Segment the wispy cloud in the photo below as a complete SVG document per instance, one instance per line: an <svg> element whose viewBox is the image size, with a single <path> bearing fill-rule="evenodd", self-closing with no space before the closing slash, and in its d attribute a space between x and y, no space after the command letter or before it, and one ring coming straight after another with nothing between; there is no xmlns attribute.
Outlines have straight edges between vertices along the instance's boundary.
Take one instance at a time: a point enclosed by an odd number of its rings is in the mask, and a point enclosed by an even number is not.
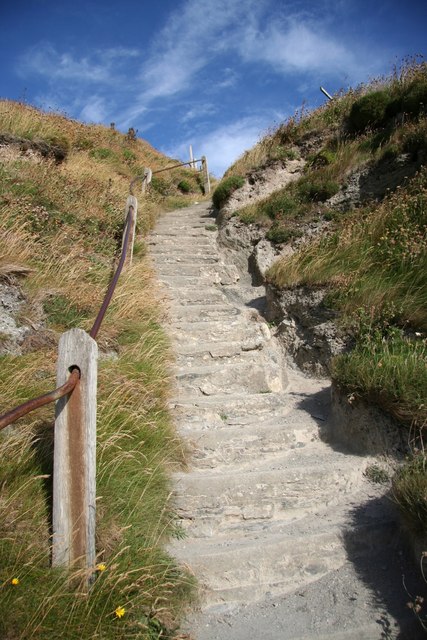
<svg viewBox="0 0 427 640"><path fill-rule="evenodd" d="M246 62L263 62L268 64L276 73L287 74L301 73L308 74L324 72L330 75L337 73L345 73L353 76L360 73L362 65L359 61L362 56L356 57L349 47L340 41L319 24L315 28L304 22L299 22L293 19L280 24L269 24L263 29L248 28L239 45L239 51Z"/></svg>
<svg viewBox="0 0 427 640"><path fill-rule="evenodd" d="M181 123L186 123L195 119L205 118L206 117L215 114L218 110L216 106L210 103L204 103L202 104L196 104L185 113L181 119Z"/></svg>
<svg viewBox="0 0 427 640"><path fill-rule="evenodd" d="M96 95L88 97L87 101L85 105L82 109L80 113L80 118L84 121L89 122L93 122L98 123L104 121L108 113L105 99L102 97Z"/></svg>
<svg viewBox="0 0 427 640"><path fill-rule="evenodd" d="M59 81L73 82L78 85L82 83L109 84L118 81L118 68L126 59L134 58L140 54L134 49L128 49L119 47L100 51L95 51L89 56L78 57L69 52L59 52L50 42L44 42L30 48L20 58L17 69L20 75L26 77L35 74L45 76L48 82Z"/></svg>
<svg viewBox="0 0 427 640"><path fill-rule="evenodd" d="M245 150L249 149L259 140L261 132L265 130L271 122L271 117L265 116L246 117L225 125L220 126L203 136L199 135L166 149L162 151L172 157L187 158L189 145L192 144L197 157L204 155L209 159L209 170L215 175L219 177Z"/></svg>

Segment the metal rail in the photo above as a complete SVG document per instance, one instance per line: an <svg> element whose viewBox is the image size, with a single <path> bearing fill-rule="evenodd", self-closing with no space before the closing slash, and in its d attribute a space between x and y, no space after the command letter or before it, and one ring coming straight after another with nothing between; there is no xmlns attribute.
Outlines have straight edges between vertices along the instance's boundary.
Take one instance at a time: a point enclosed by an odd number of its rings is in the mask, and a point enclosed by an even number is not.
<svg viewBox="0 0 427 640"><path fill-rule="evenodd" d="M72 371L68 380L65 384L48 393L26 402L1 416L0 417L0 430L1 430L30 412L47 404L51 403L72 392L80 378L80 372L77 368Z"/></svg>
<svg viewBox="0 0 427 640"><path fill-rule="evenodd" d="M32 411L45 405L56 401L62 397L71 393L76 386L80 378L80 373L77 367L71 370L70 377L66 383L50 392L30 400L8 412L0 416L0 430L1 430ZM95 340L112 297L126 259L128 245L128 241L131 227L130 222L132 218L134 210L130 205L125 222L125 233L123 241L123 247L118 266L106 293L104 300L89 334Z"/></svg>
<svg viewBox="0 0 427 640"><path fill-rule="evenodd" d="M192 166L194 164L198 162L202 162L202 158L197 160L194 160L178 164L168 167L154 171L153 171L151 175L156 175L163 172L173 169L188 165ZM143 182L147 179L147 174L143 174L134 178L130 184L130 194L134 196L133 190L134 184L140 180Z"/></svg>

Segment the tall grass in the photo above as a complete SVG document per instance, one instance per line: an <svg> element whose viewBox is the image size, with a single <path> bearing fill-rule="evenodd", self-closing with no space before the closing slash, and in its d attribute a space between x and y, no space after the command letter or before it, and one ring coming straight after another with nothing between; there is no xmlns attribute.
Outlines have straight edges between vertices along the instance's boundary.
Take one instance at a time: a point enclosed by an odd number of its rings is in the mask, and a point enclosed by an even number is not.
<svg viewBox="0 0 427 640"><path fill-rule="evenodd" d="M6 640L58 638L137 638L170 637L192 589L192 581L163 550L165 540L176 532L168 471L185 463L183 448L173 429L167 407L169 388L169 344L159 324L159 302L148 261L143 256L123 275L99 335L100 358L98 391L97 556L96 580L90 591L81 590L82 573L50 569L50 524L53 406L45 407L0 434L0 636ZM134 157L122 151L131 150L137 159L165 164L171 162L138 142L134 147L119 134L101 127L87 127L56 115L47 116L27 106L1 102L0 125L15 135L48 139L63 136L68 140L66 159L60 164L17 150L5 155L0 174L0 276L20 287L27 299L16 322L26 325L33 339L22 344L23 355L0 355L1 412L55 387L56 342L61 332L72 326L90 328L111 276L119 247L130 174L139 167L128 168ZM140 198L139 227L142 232L150 228L163 198L151 193L144 202ZM114 154L89 154L99 148L110 148Z"/></svg>

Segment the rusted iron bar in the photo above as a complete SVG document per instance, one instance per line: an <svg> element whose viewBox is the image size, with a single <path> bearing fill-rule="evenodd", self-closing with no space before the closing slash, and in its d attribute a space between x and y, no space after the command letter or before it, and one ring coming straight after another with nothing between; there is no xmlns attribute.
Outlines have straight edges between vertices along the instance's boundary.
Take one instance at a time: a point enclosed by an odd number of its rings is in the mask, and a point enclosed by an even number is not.
<svg viewBox="0 0 427 640"><path fill-rule="evenodd" d="M198 162L202 162L203 158L198 160L191 160L193 161L178 164L155 171L152 172L152 175L154 175L173 169L188 165L192 166L194 164ZM140 180L144 181L147 177L145 173L144 175L137 176L131 181L130 186L130 194L133 195L133 188L135 183Z"/></svg>
<svg viewBox="0 0 427 640"><path fill-rule="evenodd" d="M90 331L89 334L95 340L110 302L125 262L128 244L128 240L131 228L131 221L134 211L132 206L130 206L126 220L126 231L123 240L123 248L117 269L110 284L100 310Z"/></svg>
<svg viewBox="0 0 427 640"><path fill-rule="evenodd" d="M155 171L153 171L153 175L169 170L176 168L177 168L188 165L192 165L193 163L200 162L203 160L201 159L197 160L195 160L188 162L181 163L176 165Z"/></svg>
<svg viewBox="0 0 427 640"><path fill-rule="evenodd" d="M1 416L0 417L0 430L4 428L30 412L45 405L56 401L69 393L74 389L80 378L80 371L76 368L71 373L67 382L56 389L48 393L26 402Z"/></svg>
<svg viewBox="0 0 427 640"><path fill-rule="evenodd" d="M56 401L60 398L70 393L75 387L80 377L78 369L74 369L67 382L58 388L48 393L28 401L1 416L0 417L0 431L4 428L30 412L45 405ZM92 328L89 335L95 340L98 332L113 294L125 261L127 251L129 234L131 227L130 223L133 212L133 207L129 207L129 211L125 222L126 230L123 242L123 248L119 263L116 271L108 289L103 303Z"/></svg>

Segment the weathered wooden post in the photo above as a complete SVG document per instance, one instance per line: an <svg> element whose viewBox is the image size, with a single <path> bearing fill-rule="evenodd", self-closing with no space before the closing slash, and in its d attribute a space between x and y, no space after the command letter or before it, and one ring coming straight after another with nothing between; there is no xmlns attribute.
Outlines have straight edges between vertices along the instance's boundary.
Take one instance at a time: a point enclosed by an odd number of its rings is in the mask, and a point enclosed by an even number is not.
<svg viewBox="0 0 427 640"><path fill-rule="evenodd" d="M151 183L152 177L152 170L149 168L145 168L144 171L144 178L142 182L142 193L145 193L149 184Z"/></svg>
<svg viewBox="0 0 427 640"><path fill-rule="evenodd" d="M209 194L210 192L210 181L207 161L206 156L202 156L201 160L202 162L202 171L204 174L204 190L205 194Z"/></svg>
<svg viewBox="0 0 427 640"><path fill-rule="evenodd" d="M71 370L77 367L80 372L80 379L71 394L57 401L55 425L53 485L53 533L52 566L73 566L89 569L95 565L96 556L95 543L96 481L96 406L97 384L97 344L84 330L74 328L62 335L59 344L57 371L57 382L59 387L67 381Z"/></svg>
<svg viewBox="0 0 427 640"><path fill-rule="evenodd" d="M196 169L196 165L194 160L193 153L192 145L189 145L190 167L194 170Z"/></svg>
<svg viewBox="0 0 427 640"><path fill-rule="evenodd" d="M122 250L126 250L126 258L125 265L131 265L132 263L134 242L135 240L136 225L138 204L137 200L135 196L130 195L127 199L125 210L125 221L129 213L129 218L128 225L130 226L130 230L127 239L127 248L122 243ZM126 236L126 228L125 226L123 238L123 243Z"/></svg>

